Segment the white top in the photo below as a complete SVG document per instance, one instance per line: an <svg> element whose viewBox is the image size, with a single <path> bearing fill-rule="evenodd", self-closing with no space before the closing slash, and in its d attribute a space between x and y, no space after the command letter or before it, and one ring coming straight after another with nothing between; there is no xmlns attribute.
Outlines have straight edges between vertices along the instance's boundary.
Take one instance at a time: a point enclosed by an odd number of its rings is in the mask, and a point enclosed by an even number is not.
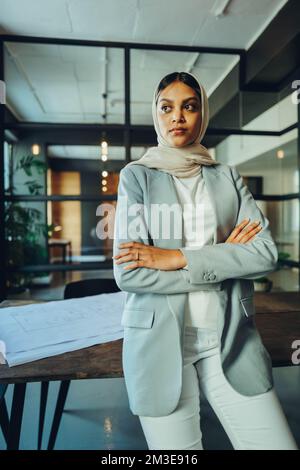
<svg viewBox="0 0 300 470"><path fill-rule="evenodd" d="M201 171L199 175L187 178L180 178L173 176L174 183L177 191L178 197L182 207L183 215L183 240L185 248L194 249L207 244L213 244L213 238L216 222L214 213ZM221 302L224 302L224 292L220 291L199 291L188 293L188 298L185 309L185 325L201 328L217 329L217 311L221 306ZM183 268L188 270L188 264Z"/></svg>

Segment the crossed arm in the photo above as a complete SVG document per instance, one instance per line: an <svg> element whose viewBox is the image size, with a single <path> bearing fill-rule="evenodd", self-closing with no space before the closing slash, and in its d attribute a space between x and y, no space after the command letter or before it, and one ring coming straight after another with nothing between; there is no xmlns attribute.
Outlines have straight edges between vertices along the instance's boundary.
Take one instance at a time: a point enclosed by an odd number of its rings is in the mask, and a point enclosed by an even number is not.
<svg viewBox="0 0 300 470"><path fill-rule="evenodd" d="M143 267L139 267L135 269L125 269L131 262L118 264L114 261L114 276L120 289L128 292L165 294L184 293L202 290L220 290L222 286L222 281L231 278L253 279L267 274L275 269L278 256L277 249L268 227L269 223L257 206L250 192L235 167L231 167L233 177L237 190L240 205L238 219L238 224L247 217L260 221L262 229L252 242L247 244L220 243L215 245L205 245L198 249L191 249L182 247L176 250L177 254L174 258L178 263L173 270L168 271ZM115 256L119 253L120 244L132 241L122 231L121 221L127 216L125 212L131 204L143 204L143 190L131 169L127 168L121 171L118 192L118 200L115 221L115 229L113 251ZM149 245L149 238L135 237L135 241ZM127 197L127 205L124 204L124 196ZM186 262L188 263L188 270L184 269Z"/></svg>

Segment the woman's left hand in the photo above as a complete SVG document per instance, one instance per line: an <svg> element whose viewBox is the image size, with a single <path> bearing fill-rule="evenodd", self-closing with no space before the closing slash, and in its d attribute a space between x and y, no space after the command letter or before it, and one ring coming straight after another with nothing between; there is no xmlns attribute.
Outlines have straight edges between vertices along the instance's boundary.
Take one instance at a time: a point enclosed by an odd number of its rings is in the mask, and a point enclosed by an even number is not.
<svg viewBox="0 0 300 470"><path fill-rule="evenodd" d="M113 257L116 261L116 264L119 264L130 261L134 262L123 268L129 270L129 269L143 267L161 270L176 270L184 267L188 262L182 252L178 249L164 249L148 245L134 241L122 243L117 247L122 249L121 252Z"/></svg>

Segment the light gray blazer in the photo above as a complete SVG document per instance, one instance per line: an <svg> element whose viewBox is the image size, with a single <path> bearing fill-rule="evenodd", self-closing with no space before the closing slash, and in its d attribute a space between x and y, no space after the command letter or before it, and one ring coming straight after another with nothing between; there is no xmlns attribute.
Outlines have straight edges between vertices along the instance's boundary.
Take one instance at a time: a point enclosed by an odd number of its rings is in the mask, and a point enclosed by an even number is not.
<svg viewBox="0 0 300 470"><path fill-rule="evenodd" d="M122 316L122 323L124 327L123 358L124 377L132 413L143 416L162 416L170 414L177 406L181 392L182 382L184 323L184 310L187 293L200 290L227 290L223 311L218 312L218 331L223 372L234 389L244 395L251 396L266 392L273 387L272 366L270 356L263 345L255 324L254 290L253 279L270 273L276 268L278 253L269 229L269 221L261 212L235 166L221 165L203 166L203 176L215 213L217 228L215 232L213 244L190 250L183 247L183 238L179 239L174 236L174 224L170 228L170 239L151 237L157 228L147 224L147 236L135 237L136 241L164 248L182 250L188 262L188 270L182 269L167 271L145 268L137 268L126 271L122 268L132 262L114 264L114 277L120 289L127 292L125 307ZM126 195L128 205L139 203L150 209L150 204L180 205L172 177L167 173L139 165L132 165L121 169L118 191L113 250L114 255L120 251L117 244L130 240L123 228ZM260 221L262 228L253 241L247 244L224 243L236 225L246 218ZM134 219L128 215L128 222ZM140 216L144 216L142 208Z"/></svg>

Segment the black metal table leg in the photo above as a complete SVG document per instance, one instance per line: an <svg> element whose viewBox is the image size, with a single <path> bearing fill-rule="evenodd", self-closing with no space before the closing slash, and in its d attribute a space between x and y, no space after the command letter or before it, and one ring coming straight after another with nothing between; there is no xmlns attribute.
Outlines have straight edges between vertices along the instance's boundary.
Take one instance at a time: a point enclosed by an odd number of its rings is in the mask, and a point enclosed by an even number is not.
<svg viewBox="0 0 300 470"><path fill-rule="evenodd" d="M3 435L7 445L8 442L9 422L9 418L7 409L5 399L3 398L0 403L0 424Z"/></svg>
<svg viewBox="0 0 300 470"><path fill-rule="evenodd" d="M42 443L42 439L44 426L45 414L47 403L49 384L48 380L45 382L41 382L40 404L39 417L38 439L38 443L37 446L38 450L41 450Z"/></svg>
<svg viewBox="0 0 300 470"><path fill-rule="evenodd" d="M8 385L6 384L0 384L0 426L7 446L8 437L9 421L9 419L5 400L5 395Z"/></svg>
<svg viewBox="0 0 300 470"><path fill-rule="evenodd" d="M67 381L61 381L59 392L56 405L54 416L51 428L49 440L47 449L49 450L53 450L55 445L57 435L64 407L68 392L71 381L69 380L65 380Z"/></svg>
<svg viewBox="0 0 300 470"><path fill-rule="evenodd" d="M13 401L12 400L11 414L9 424L7 450L19 450L19 445L23 413L26 389L26 383L14 384Z"/></svg>

